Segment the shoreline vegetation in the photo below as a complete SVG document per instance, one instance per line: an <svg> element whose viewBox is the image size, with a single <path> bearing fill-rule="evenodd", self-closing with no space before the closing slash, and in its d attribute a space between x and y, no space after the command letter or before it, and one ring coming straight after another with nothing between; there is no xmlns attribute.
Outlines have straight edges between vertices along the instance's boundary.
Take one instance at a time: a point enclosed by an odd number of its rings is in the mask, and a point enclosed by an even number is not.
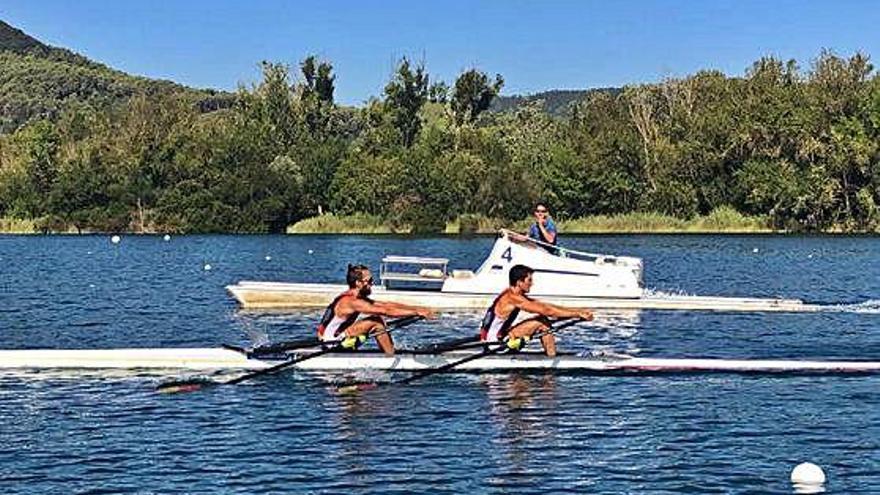
<svg viewBox="0 0 880 495"><path fill-rule="evenodd" d="M774 233L783 234L791 233L772 229L766 217L743 215L730 208L720 208L707 215L684 220L657 213L632 213L616 215L599 215L556 221L561 234L649 234L653 233L758 234ZM369 235L374 234L413 234L417 232L412 225L396 223L374 215L359 214L347 215L326 214L308 218L287 227L286 235L335 234ZM509 221L477 215L463 215L446 223L444 229L433 234L451 235L492 234L503 228L525 232L532 220ZM0 234L92 234L109 232L77 231L71 228L61 228L56 230L41 228L38 221L0 218ZM139 232L150 235L164 233L159 231ZM111 232L130 234L135 232Z"/></svg>
<svg viewBox="0 0 880 495"><path fill-rule="evenodd" d="M671 233L741 234L748 233L762 234L787 232L772 229L766 217L742 215L731 208L719 208L707 215L684 220L657 213L631 213L615 215L596 215L556 221L561 234L632 234ZM339 216L329 214L306 219L288 227L287 234L412 234L414 230L411 225L389 222L377 216L359 215ZM512 222L478 215L462 215L447 223L441 233L451 235L492 234L503 228L525 232L533 220L529 219Z"/></svg>
<svg viewBox="0 0 880 495"><path fill-rule="evenodd" d="M555 220L561 234L763 234L796 235L805 232L774 229L768 217L744 215L729 207L723 207L713 210L710 214L687 219L681 219L655 212L638 212L614 215L595 215L578 218ZM430 232L419 231L410 224L394 222L375 215L360 214L340 215L330 213L304 219L287 227L285 233L291 235L335 234L340 235L407 235L418 234L453 235L494 234L503 228L525 233L533 219L513 221L479 215L462 215L445 223L444 229ZM48 225L41 221L0 218L0 234L83 234L144 234L185 233L156 229L124 231L79 230L71 226ZM822 234L875 234L878 232L855 232L838 229L828 229Z"/></svg>
<svg viewBox="0 0 880 495"><path fill-rule="evenodd" d="M649 83L589 90L561 105L527 99L505 109L492 106L500 99L505 78L469 67L451 81L438 80L421 64L402 57L381 92L358 107L339 105L334 96L337 79L332 62L308 55L297 67L264 61L260 81L231 93L215 93L129 76L62 49L49 47L0 21L0 172L0 229L7 232L122 233L402 233L425 234L494 232L498 227L519 228L539 201L549 206L563 233L702 232L880 233L880 77L864 53L841 56L825 49L803 68L796 61L763 56L738 76L710 70Z"/></svg>

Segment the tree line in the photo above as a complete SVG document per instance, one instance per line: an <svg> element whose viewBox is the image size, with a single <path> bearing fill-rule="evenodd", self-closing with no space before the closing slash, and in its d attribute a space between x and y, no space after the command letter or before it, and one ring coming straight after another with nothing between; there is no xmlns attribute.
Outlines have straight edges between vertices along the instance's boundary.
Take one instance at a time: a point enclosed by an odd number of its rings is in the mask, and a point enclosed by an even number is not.
<svg viewBox="0 0 880 495"><path fill-rule="evenodd" d="M766 57L755 62L741 78L712 71L609 91L592 91L561 117L545 113L537 102L503 112L487 112L505 82L474 68L461 73L452 84L432 80L424 64L402 58L381 93L356 109L334 101L336 79L331 62L309 56L294 70L283 64L263 63L261 81L237 92L231 104L206 112L187 93L138 94L116 105L71 104L53 117L33 120L0 138L0 217L37 219L46 230L214 232L281 232L297 220L329 212L339 214L368 213L424 232L441 231L446 222L466 213L512 220L524 218L537 200L547 202L559 218L643 211L689 218L723 207L766 217L773 227L793 231L876 231L880 226L880 81L867 57L859 53L846 58L824 50L804 71L795 62Z"/></svg>

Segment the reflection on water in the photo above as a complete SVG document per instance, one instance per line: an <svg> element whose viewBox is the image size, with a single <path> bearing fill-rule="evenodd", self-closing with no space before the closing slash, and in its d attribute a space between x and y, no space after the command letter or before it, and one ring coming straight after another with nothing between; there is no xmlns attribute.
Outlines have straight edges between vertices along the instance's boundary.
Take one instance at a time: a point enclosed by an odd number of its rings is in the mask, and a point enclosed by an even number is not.
<svg viewBox="0 0 880 495"><path fill-rule="evenodd" d="M793 493L798 494L817 494L826 492L825 486L820 484L816 485L806 484L792 483Z"/></svg>
<svg viewBox="0 0 880 495"><path fill-rule="evenodd" d="M517 373L509 376L497 375L485 375L479 382L485 388L489 399L489 406L486 412L495 427L495 431L491 433L495 444L500 450L508 470L521 476L531 471L531 458L529 446L539 439L552 436L554 432L550 426L545 424L546 419L536 415L542 411L556 410L555 396L556 378L551 374L540 376L524 376Z"/></svg>

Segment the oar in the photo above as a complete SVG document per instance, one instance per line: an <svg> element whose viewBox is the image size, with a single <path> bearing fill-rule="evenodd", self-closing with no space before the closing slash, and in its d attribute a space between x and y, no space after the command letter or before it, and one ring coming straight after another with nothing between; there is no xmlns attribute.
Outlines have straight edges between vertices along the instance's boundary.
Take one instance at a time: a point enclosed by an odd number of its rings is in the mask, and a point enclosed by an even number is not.
<svg viewBox="0 0 880 495"><path fill-rule="evenodd" d="M478 353L471 355L461 359L435 368L431 368L414 374L401 380L385 382L384 385L400 385L407 384L420 379L444 372L471 361L498 354L510 350L505 344L505 342L499 342L497 347ZM586 320L577 319L566 321L568 318L555 321L556 324L562 321L566 322L554 327L552 327L545 332L531 336L534 338L538 338L555 333L563 329ZM384 384L376 383L374 384L356 384L338 388L338 393L348 393L366 389L374 388Z"/></svg>
<svg viewBox="0 0 880 495"><path fill-rule="evenodd" d="M167 393L190 392L213 386L226 385L233 385L261 376L276 373L285 369L313 358L343 349L341 342L336 345L295 359L291 359L270 367L262 369L225 381L218 381L203 378L168 382L157 386L156 391L160 393ZM421 316L414 315L397 319L388 323L385 331L370 335L375 336L390 333L394 330L423 319Z"/></svg>
<svg viewBox="0 0 880 495"><path fill-rule="evenodd" d="M428 353L432 354L443 353L464 348L475 346L482 346L483 344L479 342L480 338L478 334L460 338L428 345L411 350L415 354L421 354Z"/></svg>
<svg viewBox="0 0 880 495"><path fill-rule="evenodd" d="M322 341L314 337L305 339L278 342L278 343L267 344L250 349L249 354L257 356L261 355L282 353L286 351L301 349L321 345Z"/></svg>

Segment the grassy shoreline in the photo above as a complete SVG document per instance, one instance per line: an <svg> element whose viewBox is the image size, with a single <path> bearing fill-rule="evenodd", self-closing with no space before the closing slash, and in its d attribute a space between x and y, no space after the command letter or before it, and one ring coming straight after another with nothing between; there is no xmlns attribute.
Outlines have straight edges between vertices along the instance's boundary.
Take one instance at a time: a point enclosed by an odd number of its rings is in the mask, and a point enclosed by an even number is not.
<svg viewBox="0 0 880 495"><path fill-rule="evenodd" d="M768 219L764 217L743 215L731 208L719 208L707 215L684 220L656 213L632 213L616 215L598 215L558 221L559 232L565 234L607 234L694 233L716 234L721 233L739 234L750 233L762 234L787 232L771 228ZM287 234L407 234L413 232L410 225L395 225L377 216L361 215L339 216L328 214L322 216L305 219L287 228ZM518 231L525 231L532 220L509 221L477 215L463 215L447 223L443 234L455 235L468 234L488 234L497 232L500 227Z"/></svg>
<svg viewBox="0 0 880 495"><path fill-rule="evenodd" d="M565 234L798 234L799 232L773 229L767 217L743 215L731 208L719 208L707 215L684 220L662 214L641 212L613 215L597 215L557 221L560 233ZM326 214L305 219L287 227L286 233L294 235L327 234L373 235L378 234L413 234L412 225L395 223L378 216L364 214L344 215ZM512 221L478 215L467 214L447 222L443 231L434 234L450 235L493 234L501 228L525 232L532 219ZM45 233L36 220L0 218L0 234L40 234ZM847 231L839 229L829 229L821 234L877 234L877 231ZM48 231L54 234L79 234L73 229ZM103 234L89 231L81 234ZM133 232L113 232L123 234L130 234Z"/></svg>
<svg viewBox="0 0 880 495"><path fill-rule="evenodd" d="M34 234L39 233L35 221L23 219L5 218L0 218L0 233L7 234Z"/></svg>

